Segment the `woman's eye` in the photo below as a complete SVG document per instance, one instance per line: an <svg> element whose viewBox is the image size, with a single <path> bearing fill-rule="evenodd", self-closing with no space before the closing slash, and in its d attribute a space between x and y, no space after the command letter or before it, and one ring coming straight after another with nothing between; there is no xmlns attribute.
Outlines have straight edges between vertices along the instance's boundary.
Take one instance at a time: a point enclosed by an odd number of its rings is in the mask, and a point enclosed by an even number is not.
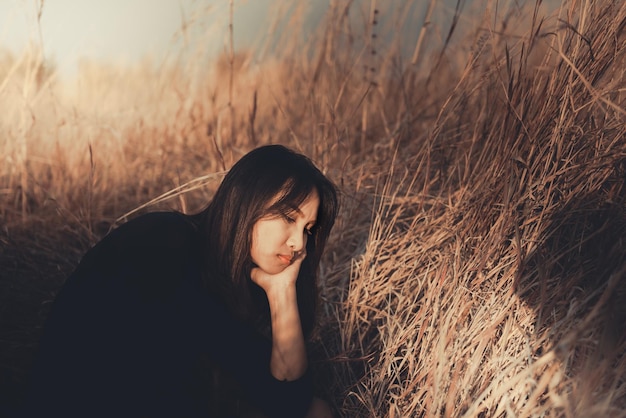
<svg viewBox="0 0 626 418"><path fill-rule="evenodd" d="M283 219L287 222L290 223L294 223L295 221L295 219L287 214L282 214Z"/></svg>

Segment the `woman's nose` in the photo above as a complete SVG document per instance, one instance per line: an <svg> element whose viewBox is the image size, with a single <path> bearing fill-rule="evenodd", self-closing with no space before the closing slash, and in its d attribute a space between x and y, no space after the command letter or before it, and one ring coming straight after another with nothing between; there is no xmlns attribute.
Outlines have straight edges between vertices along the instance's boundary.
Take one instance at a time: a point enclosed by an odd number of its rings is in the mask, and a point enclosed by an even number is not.
<svg viewBox="0 0 626 418"><path fill-rule="evenodd" d="M306 244L307 234L303 231L295 230L290 236L287 243L290 248L295 252L298 252L302 250Z"/></svg>

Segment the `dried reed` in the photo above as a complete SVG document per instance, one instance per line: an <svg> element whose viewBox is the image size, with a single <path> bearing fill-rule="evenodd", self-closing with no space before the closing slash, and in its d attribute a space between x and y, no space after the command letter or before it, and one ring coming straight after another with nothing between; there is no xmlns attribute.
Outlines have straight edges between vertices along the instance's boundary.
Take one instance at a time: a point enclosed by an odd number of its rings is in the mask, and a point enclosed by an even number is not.
<svg viewBox="0 0 626 418"><path fill-rule="evenodd" d="M309 154L341 187L343 210L322 266L320 331L310 345L318 389L332 403L339 415L348 417L599 416L626 417L626 247L626 114L626 4L571 0L550 13L538 2L501 11L498 2L485 2L482 12L469 18L457 7L447 20L422 22L414 42L401 38L413 1L396 14L381 2L331 2L324 25L304 44L282 40L285 53L260 57L231 49L209 73L201 56L156 70L147 64L125 69L93 64L82 66L72 95L43 67L35 49L18 58L6 56L0 70L0 103L11 110L1 117L0 157L6 162L0 169L0 255L3 314L1 340L9 342L0 352L0 367L10 373L4 385L19 393L45 312L40 312L80 255L122 215L165 207L194 212L211 197L218 175L250 147L280 141ZM444 16L446 11L431 1L424 16ZM353 15L360 11L365 18L362 24Z"/></svg>

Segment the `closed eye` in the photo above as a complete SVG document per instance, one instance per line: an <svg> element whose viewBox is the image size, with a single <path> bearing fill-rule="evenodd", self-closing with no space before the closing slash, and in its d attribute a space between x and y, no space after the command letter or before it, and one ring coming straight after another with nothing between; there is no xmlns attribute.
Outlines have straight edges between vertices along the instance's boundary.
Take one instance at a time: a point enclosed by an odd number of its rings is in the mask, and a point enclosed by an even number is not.
<svg viewBox="0 0 626 418"><path fill-rule="evenodd" d="M292 216L283 213L281 215L286 222L290 223L294 223L295 221L295 220Z"/></svg>
<svg viewBox="0 0 626 418"><path fill-rule="evenodd" d="M296 223L296 218L294 218L291 214L285 213L281 213L280 215L283 219L286 222L290 224ZM309 236L314 234L315 224L309 226L307 226L304 231Z"/></svg>

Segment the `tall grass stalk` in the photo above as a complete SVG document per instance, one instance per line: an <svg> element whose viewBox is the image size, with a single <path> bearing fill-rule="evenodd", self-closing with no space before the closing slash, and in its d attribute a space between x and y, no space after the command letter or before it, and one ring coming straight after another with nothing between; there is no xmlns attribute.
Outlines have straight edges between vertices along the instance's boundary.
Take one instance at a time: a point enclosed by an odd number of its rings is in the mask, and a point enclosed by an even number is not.
<svg viewBox="0 0 626 418"><path fill-rule="evenodd" d="M255 145L280 142L309 154L340 187L343 209L321 268L321 326L310 347L317 391L329 400L339 415L349 417L603 416L626 417L626 247L626 95L626 4L572 0L551 11L540 1L503 9L500 1L484 1L475 13L430 2L414 39L407 40L400 29L416 2L407 2L397 21L386 2L331 1L324 23L306 40L286 34L277 50L262 56L232 48L207 68L205 57L156 68L147 62L126 68L86 62L80 69L72 91L43 70L35 55L5 58L0 67L0 102L7 111L0 118L4 135L0 141L0 197L2 284L8 290L0 303L10 315L3 320L3 338L13 343L0 352L1 364L18 362L13 384L23 385L25 372L44 313L20 320L26 306L38 313L51 294L33 289L57 288L80 254L115 223L142 211L169 208L192 212L203 206L215 190L220 173ZM363 71L375 67L375 78Z"/></svg>

